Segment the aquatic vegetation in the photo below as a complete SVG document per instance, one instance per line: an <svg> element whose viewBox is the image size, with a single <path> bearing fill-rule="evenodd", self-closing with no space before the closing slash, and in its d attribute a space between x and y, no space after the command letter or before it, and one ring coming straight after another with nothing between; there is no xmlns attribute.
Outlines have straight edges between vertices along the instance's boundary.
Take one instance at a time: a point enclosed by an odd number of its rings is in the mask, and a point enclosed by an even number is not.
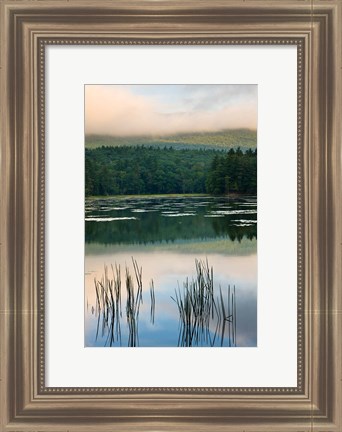
<svg viewBox="0 0 342 432"><path fill-rule="evenodd" d="M151 280L150 285L150 290L151 306L150 313L151 319L151 323L154 324L155 314L155 298L154 285L153 280Z"/></svg>
<svg viewBox="0 0 342 432"><path fill-rule="evenodd" d="M181 243L188 241L223 239L235 241L243 238L250 239L257 238L257 208L248 206L254 202L245 202L255 199L250 197L232 199L216 197L199 197L147 198L149 199L129 198L119 200L113 197L106 200L88 199L86 202L90 209L86 208L85 217L86 222L85 229L86 246L96 243L107 245L159 245L171 242ZM240 220L249 225L239 226ZM240 204L249 204L241 208ZM117 203L121 202L121 208Z"/></svg>
<svg viewBox="0 0 342 432"><path fill-rule="evenodd" d="M221 286L214 288L214 268L209 266L208 260L195 260L195 267L196 275L191 280L187 278L183 284L182 290L179 285L175 292L175 296L170 296L177 306L179 315L179 329L177 346L182 347L209 346L236 346L236 293L235 286L222 290ZM143 271L138 265L137 261L132 257L133 272L126 264L123 275L119 264L111 265L111 275L107 266L104 266L104 274L100 280L94 279L94 283L96 298L96 306L92 308L92 314L97 315L96 341L101 331L101 338L105 339L104 346L122 346L135 347L139 346L139 317L141 306L144 302ZM154 283L153 278L149 284L149 308L144 313L149 309L150 319L150 325L155 325L156 300ZM125 320L125 331L121 331Z"/></svg>
<svg viewBox="0 0 342 432"><path fill-rule="evenodd" d="M225 332L228 331L228 346L236 346L236 293L235 286L231 289L230 284L228 286L225 299L220 285L219 290L219 296L215 297L214 290L214 284L213 267L209 267L208 261L196 260L196 278L191 280L187 279L185 280L182 291L179 286L175 291L175 298L171 296L172 299L177 305L179 313L179 331L178 346L186 347L207 345L214 346L220 329L220 345L223 346L225 338Z"/></svg>
<svg viewBox="0 0 342 432"><path fill-rule="evenodd" d="M122 292L121 269L120 265L111 266L112 276L108 276L108 267L104 266L104 275L100 280L94 279L94 283L96 295L96 307L95 312L98 319L97 323L96 340L98 337L100 325L102 330L102 337L107 334L105 345L112 346L117 342L122 347L121 321L122 315ZM127 346L132 347L139 346L138 325L140 306L143 302L142 268L138 266L137 262L132 256L133 272L133 276L128 266L125 267L125 276L126 300L125 307L128 330L128 337ZM151 322L154 322L155 299L153 279L151 282L151 307L150 311L151 315ZM134 284L134 277L136 282Z"/></svg>

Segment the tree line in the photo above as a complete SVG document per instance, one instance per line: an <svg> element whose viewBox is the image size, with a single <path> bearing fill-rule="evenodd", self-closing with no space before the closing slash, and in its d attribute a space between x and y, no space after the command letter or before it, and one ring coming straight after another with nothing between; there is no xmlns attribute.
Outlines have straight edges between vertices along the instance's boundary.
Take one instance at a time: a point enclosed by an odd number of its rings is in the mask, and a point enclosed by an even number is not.
<svg viewBox="0 0 342 432"><path fill-rule="evenodd" d="M171 147L159 148L140 146L102 147L85 150L85 196L127 195L136 194L173 194L196 193L222 194L237 193L256 193L257 154L255 150L248 150L244 153L241 149L225 151L203 149L197 150L188 149L176 150Z"/></svg>

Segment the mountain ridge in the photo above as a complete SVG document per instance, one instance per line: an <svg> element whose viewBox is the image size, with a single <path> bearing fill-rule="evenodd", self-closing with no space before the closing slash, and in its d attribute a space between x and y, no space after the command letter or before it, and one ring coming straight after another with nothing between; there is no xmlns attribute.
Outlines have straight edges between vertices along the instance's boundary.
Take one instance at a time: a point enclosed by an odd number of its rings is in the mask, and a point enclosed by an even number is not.
<svg viewBox="0 0 342 432"><path fill-rule="evenodd" d="M85 140L85 148L92 149L104 146L107 147L132 146L172 147L178 149L208 149L227 150L240 147L242 150L255 149L257 145L257 131L248 129L229 129L213 132L198 132L177 134L165 136L137 136L117 137L105 135L86 135Z"/></svg>

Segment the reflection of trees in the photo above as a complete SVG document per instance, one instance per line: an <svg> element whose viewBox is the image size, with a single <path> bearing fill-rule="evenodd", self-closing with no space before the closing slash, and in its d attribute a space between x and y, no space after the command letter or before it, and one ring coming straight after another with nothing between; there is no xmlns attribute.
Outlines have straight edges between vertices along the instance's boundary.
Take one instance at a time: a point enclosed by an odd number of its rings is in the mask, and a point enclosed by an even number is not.
<svg viewBox="0 0 342 432"><path fill-rule="evenodd" d="M166 242L173 242L179 240L205 240L213 238L228 236L233 241L241 241L244 237L251 240L257 237L257 227L255 223L249 226L240 226L236 225L231 221L237 219L235 214L232 218L227 217L217 218L206 218L199 214L195 216L175 217L162 217L157 213L144 213L139 215L139 219L135 220L121 220L109 222L103 222L87 221L85 225L85 238L87 243L118 244L140 244ZM256 220L252 216L250 220ZM122 212L120 216L125 216ZM248 219L245 215L243 219Z"/></svg>
<svg viewBox="0 0 342 432"><path fill-rule="evenodd" d="M141 198L121 200L113 199L87 202L87 217L98 217L113 218L117 220L104 222L86 221L85 228L86 243L119 244L138 244L198 240L198 241L219 238L229 237L233 241L240 241L244 238L251 240L257 237L256 213L250 213L251 207L247 204L248 208L240 206L252 202L241 199L228 201L226 197L197 197L175 198L170 197L166 198L142 199ZM188 215L182 217L182 212ZM243 223L239 222L240 218Z"/></svg>
<svg viewBox="0 0 342 432"><path fill-rule="evenodd" d="M257 224L253 223L253 225L247 226L238 226L230 223L229 219L225 218L213 218L212 223L215 234L218 236L228 235L231 240L235 242L235 240L240 242L245 237L250 240L257 238Z"/></svg>

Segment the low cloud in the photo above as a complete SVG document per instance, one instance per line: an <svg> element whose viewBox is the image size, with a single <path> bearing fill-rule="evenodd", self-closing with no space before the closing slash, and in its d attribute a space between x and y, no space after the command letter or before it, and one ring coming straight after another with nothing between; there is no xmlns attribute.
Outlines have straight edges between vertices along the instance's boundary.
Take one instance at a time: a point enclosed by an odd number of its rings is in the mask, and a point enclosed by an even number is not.
<svg viewBox="0 0 342 432"><path fill-rule="evenodd" d="M130 91L128 86L106 86L88 85L85 91L85 134L92 134L120 136L137 136L141 135L154 136L160 136L191 132L207 132L225 129L245 128L256 129L257 125L257 107L256 98L234 98L233 102L228 100L227 104L223 104L221 99L218 109L214 108L212 103L206 110L201 98L198 99L197 109L188 109L175 111L173 106L168 107L168 103L163 103L160 99L137 94Z"/></svg>

